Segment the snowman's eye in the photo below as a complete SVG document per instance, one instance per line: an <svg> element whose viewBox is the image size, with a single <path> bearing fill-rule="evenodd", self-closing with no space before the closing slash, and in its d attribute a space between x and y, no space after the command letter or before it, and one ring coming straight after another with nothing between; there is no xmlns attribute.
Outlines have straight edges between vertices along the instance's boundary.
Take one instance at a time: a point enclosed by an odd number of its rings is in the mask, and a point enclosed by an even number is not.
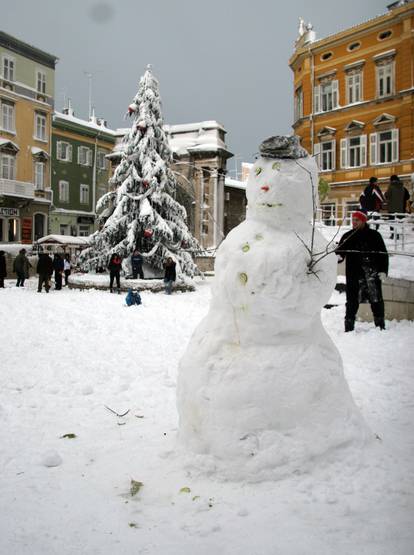
<svg viewBox="0 0 414 555"><path fill-rule="evenodd" d="M260 175L261 172L262 174L263 168L259 167L258 167L255 170L255 172L256 176Z"/></svg>

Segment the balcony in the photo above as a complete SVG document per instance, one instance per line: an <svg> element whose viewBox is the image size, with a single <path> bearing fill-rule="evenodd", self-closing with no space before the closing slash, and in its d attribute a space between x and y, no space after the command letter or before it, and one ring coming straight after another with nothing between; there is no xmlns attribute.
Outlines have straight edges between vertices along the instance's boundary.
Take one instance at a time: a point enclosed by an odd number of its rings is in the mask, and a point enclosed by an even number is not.
<svg viewBox="0 0 414 555"><path fill-rule="evenodd" d="M0 179L0 195L29 199L33 200L44 199L45 202L52 203L52 191L50 188L44 189L36 189L33 183L14 180L6 179Z"/></svg>
<svg viewBox="0 0 414 555"><path fill-rule="evenodd" d="M16 197L30 199L34 199L35 195L35 189L33 184L28 182L24 182L15 180L5 179L0 179L0 195Z"/></svg>

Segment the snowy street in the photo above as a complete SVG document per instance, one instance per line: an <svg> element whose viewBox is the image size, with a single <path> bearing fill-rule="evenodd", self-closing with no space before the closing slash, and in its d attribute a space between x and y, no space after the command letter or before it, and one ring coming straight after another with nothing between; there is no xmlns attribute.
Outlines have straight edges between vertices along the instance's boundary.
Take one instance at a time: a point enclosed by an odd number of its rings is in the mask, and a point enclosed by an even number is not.
<svg viewBox="0 0 414 555"><path fill-rule="evenodd" d="M359 469L338 463L316 465L312 473L293 475L280 482L255 484L223 483L189 472L176 448L177 416L175 398L177 364L197 323L207 312L210 295L210 282L200 283L196 292L170 296L142 292L143 305L126 308L123 296L100 291L53 290L48 294L36 294L36 280L31 279L23 290L8 280L0 295L1 355L0 390L0 554L11 555L139 554L166 555L311 555L409 555L413 553L414 475L413 390L414 322L388 322L384 333L367 323L358 323L355 333L343 334L344 296L335 293L331 301L342 305L323 312L323 323L342 354L347 378L355 400L370 428L378 437L364 455ZM130 491L131 479L144 483L133 497Z"/></svg>

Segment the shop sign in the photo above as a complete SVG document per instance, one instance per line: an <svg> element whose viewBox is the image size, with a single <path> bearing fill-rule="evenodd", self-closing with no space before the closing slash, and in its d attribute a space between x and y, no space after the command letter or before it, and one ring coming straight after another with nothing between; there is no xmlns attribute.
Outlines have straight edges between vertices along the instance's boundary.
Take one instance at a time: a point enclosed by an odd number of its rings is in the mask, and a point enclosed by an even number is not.
<svg viewBox="0 0 414 555"><path fill-rule="evenodd" d="M0 216L8 216L10 217L17 216L18 218L19 214L19 210L18 208L14 208L0 207Z"/></svg>

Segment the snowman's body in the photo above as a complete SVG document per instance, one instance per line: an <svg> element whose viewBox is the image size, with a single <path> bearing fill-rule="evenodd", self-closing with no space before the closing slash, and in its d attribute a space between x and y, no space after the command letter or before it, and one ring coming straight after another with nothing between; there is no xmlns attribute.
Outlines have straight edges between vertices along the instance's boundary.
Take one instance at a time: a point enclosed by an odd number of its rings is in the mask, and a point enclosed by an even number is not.
<svg viewBox="0 0 414 555"><path fill-rule="evenodd" d="M367 430L355 405L344 377L340 355L322 325L320 316L321 308L329 299L336 279L336 260L334 254L323 258L315 268L316 275L308 271L310 256L303 243L310 247L313 238L314 252L323 252L327 244L318 231L312 232L312 196L309 173L317 184L316 166L312 159L278 160L260 158L252 169L247 186L248 210L247 219L230 233L220 247L216 259L216 275L209 312L196 330L180 364L178 385L179 435L181 441L193 452L211 456L216 467L227 477L257 480L274 478L284 473L304 469L308 462L340 446L365 442Z"/></svg>

